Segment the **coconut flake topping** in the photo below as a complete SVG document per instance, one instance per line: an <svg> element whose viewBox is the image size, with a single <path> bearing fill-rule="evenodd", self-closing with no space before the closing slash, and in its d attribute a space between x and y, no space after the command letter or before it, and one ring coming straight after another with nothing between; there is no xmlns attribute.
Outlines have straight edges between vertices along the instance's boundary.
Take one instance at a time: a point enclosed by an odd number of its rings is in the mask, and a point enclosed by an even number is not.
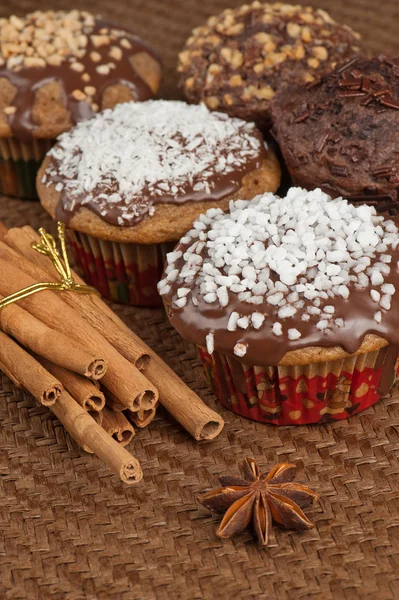
<svg viewBox="0 0 399 600"><path fill-rule="evenodd" d="M377 215L373 207L352 205L341 198L333 200L319 189L309 192L300 188L291 188L284 200L268 193L249 201L231 201L229 213L224 214L221 209L211 209L194 223L193 229L184 237L176 251L167 256L168 265L158 288L161 295L171 294L171 280L178 282L179 290L190 290L183 297L187 302L200 301L226 308L228 317L227 329L231 331L269 327L276 336L285 335L288 340L299 340L302 333L292 325L292 319L299 311L303 314L298 320L305 323L312 319L317 329L324 334L334 326L340 328L345 326L344 318L335 314L334 299L349 299L352 290L366 290L375 305L374 320L379 324L385 311L391 310L391 300L396 291L394 284L385 282L392 269L398 271L398 266L386 258L399 247L398 229L394 222ZM242 315L235 310L227 311L233 295L245 305L253 305L254 311ZM277 311L278 321L273 323L265 319L269 310ZM241 345L234 352L239 356L244 356ZM178 295L171 297L172 305L176 308ZM214 349L213 333L212 343L207 346Z"/></svg>
<svg viewBox="0 0 399 600"><path fill-rule="evenodd" d="M109 210L119 209L118 225L129 224L148 213L158 197L179 197L190 191L205 196L211 192L215 185L213 178L242 169L246 164L259 156L262 144L254 125L221 113L211 112L203 105L193 106L181 101L154 101L125 103L100 113L91 119L80 123L70 131L60 136L56 145L49 153L54 160L46 171L44 182L48 186L62 180L64 210L73 210L76 202L82 205L94 203L98 213L104 217Z"/></svg>

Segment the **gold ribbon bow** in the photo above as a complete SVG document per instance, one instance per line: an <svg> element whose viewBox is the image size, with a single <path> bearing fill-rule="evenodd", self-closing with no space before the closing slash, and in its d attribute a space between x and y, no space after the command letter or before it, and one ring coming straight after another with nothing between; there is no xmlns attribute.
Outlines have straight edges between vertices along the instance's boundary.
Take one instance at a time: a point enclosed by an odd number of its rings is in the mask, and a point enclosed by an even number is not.
<svg viewBox="0 0 399 600"><path fill-rule="evenodd" d="M54 237L46 232L44 228L39 229L40 239L40 243L36 244L32 244L32 248L50 258L56 270L61 278L61 282L39 282L12 294L0 300L0 310L5 307L17 301L44 290L57 291L72 291L84 294L99 294L95 288L87 285L75 283L74 279L72 275L67 254L65 240L65 224L57 222L57 231L61 249L61 256L57 249Z"/></svg>

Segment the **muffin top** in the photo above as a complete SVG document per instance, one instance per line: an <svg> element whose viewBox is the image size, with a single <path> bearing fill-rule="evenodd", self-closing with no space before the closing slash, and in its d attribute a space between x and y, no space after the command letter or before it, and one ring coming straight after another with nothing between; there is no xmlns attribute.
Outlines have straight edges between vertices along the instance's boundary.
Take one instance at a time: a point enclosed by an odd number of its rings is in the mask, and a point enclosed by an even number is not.
<svg viewBox="0 0 399 600"><path fill-rule="evenodd" d="M132 100L142 101L151 98L159 90L160 76L160 63L153 51L139 38L128 31L94 16L85 11L73 10L69 12L59 11L37 11L20 18L15 16L0 19L0 137L14 136L21 140L27 141L33 138L52 138L69 129L75 123L90 117L100 109L109 108L120 102Z"/></svg>
<svg viewBox="0 0 399 600"><path fill-rule="evenodd" d="M398 188L399 184L399 60L382 56L371 60L363 59L355 60L308 87L291 89L281 95L280 102L274 109L274 130L292 178L295 184L311 188L317 186L334 197L342 195L354 202L375 205L377 209L397 214L399 206Z"/></svg>
<svg viewBox="0 0 399 600"><path fill-rule="evenodd" d="M182 101L149 101L141 103L126 103L100 113L90 120L79 124L69 132L63 134L49 153L39 176L40 180L39 193L42 199L41 189L51 187L59 194L56 218L68 223L79 209L87 208L107 223L120 227L131 227L153 216L158 204L167 203L182 204L189 201L218 200L239 189L243 176L261 165L266 155L265 144L261 135L254 125L221 113L210 112L204 105L190 106Z"/></svg>
<svg viewBox="0 0 399 600"><path fill-rule="evenodd" d="M269 110L277 90L286 84L294 82L302 85L312 81L322 73L331 71L336 65L346 62L361 50L359 35L346 26L339 25L323 10L295 5L254 2L236 9L223 11L220 15L210 18L207 24L194 30L179 58L180 84L187 99L191 102L204 101L212 110L222 110L234 116L256 121L261 126L270 126Z"/></svg>
<svg viewBox="0 0 399 600"><path fill-rule="evenodd" d="M232 201L228 214L214 208L200 217L172 253L167 255L167 266L158 288L163 298L171 322L183 337L208 349L231 355L248 365L304 364L339 358L362 349L374 350L389 343L399 344L397 321L399 298L396 291L399 286L399 244L398 229L394 222L377 215L375 209L366 205L356 207L342 199L332 200L319 189L309 192L299 188L290 188L286 198L279 198L270 193L258 196L253 201Z"/></svg>

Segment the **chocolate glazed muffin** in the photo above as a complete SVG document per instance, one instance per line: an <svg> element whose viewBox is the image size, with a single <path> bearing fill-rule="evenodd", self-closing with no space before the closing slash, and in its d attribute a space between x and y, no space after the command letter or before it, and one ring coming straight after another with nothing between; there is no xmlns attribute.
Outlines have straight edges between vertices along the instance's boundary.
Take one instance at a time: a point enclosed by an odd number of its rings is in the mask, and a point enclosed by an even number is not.
<svg viewBox="0 0 399 600"><path fill-rule="evenodd" d="M46 158L39 172L37 184L42 205L55 218L68 224L78 264L84 271L86 280L97 287L105 297L131 304L160 305L156 285L162 272L165 255L204 210L216 206L227 209L230 200L239 197L249 198L257 193L276 190L280 182L280 168L274 153L267 149L260 133L253 125L220 113L212 113L204 106L191 106L182 102L149 101L141 103L126 103L101 113L61 136Z"/></svg>
<svg viewBox="0 0 399 600"><path fill-rule="evenodd" d="M158 92L161 72L159 60L149 46L132 33L83 11L73 10L69 12L37 11L22 18L12 16L8 19L0 19L0 191L9 195L29 197L36 197L35 178L38 166L58 135L68 130L76 123L91 117L100 110L112 107L121 102L147 100Z"/></svg>
<svg viewBox="0 0 399 600"><path fill-rule="evenodd" d="M399 60L382 56L371 60L363 59L354 60L323 79L305 88L292 88L281 94L273 112L274 122L273 131L278 141L293 183L311 189L318 186L333 197L343 196L355 203L364 203L375 206L378 211L388 211L392 214L397 214L399 206Z"/></svg>
<svg viewBox="0 0 399 600"><path fill-rule="evenodd" d="M227 214L215 208L202 215L167 258L167 267L159 286L171 323L183 337L199 346L201 358L216 394L224 405L243 416L272 424L297 424L344 418L366 408L388 393L398 373L399 335L397 325L399 306L399 245L398 228L394 222L377 215L374 207L350 205L345 199L333 200L319 189L311 192L292 187L284 199L267 194L250 201L233 201Z"/></svg>
<svg viewBox="0 0 399 600"><path fill-rule="evenodd" d="M229 9L209 19L207 24L194 30L179 58L180 85L188 101L194 103L202 101L212 110L224 111L231 115L256 122L261 129L268 129L270 125L270 108L273 104L276 92L287 84L294 83L304 85L362 52L360 36L349 27L337 24L324 10L296 5L257 2L234 9Z"/></svg>

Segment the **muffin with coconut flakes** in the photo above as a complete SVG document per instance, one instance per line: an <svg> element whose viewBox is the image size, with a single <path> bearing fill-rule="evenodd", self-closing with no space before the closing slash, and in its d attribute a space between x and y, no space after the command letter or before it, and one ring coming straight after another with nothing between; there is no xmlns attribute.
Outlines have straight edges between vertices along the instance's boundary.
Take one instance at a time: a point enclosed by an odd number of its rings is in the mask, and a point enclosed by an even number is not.
<svg viewBox="0 0 399 600"><path fill-rule="evenodd" d="M396 324L399 307L399 241L397 224L376 214L375 208L366 205L354 206L341 198L333 200L319 189L309 192L300 188L291 188L284 200L268 193L249 201L233 200L227 213L215 208L202 215L167 258L167 265L159 287L171 323L184 338L196 344L215 393L224 405L241 415L260 421L277 424L299 424L344 418L368 407L387 394L397 376L399 335Z"/></svg>
<svg viewBox="0 0 399 600"><path fill-rule="evenodd" d="M270 151L254 125L221 113L212 113L204 106L190 106L183 102L161 101L149 101L140 103L126 103L100 113L59 137L57 143L47 156L39 172L37 186L42 205L56 219L68 225L78 264L83 269L87 281L94 285L108 298L130 304L147 305L161 304L156 285L162 272L165 255L188 229L201 213L212 207L227 209L230 200L237 197L251 198L258 193L277 190L280 180L280 168L274 153Z"/></svg>

